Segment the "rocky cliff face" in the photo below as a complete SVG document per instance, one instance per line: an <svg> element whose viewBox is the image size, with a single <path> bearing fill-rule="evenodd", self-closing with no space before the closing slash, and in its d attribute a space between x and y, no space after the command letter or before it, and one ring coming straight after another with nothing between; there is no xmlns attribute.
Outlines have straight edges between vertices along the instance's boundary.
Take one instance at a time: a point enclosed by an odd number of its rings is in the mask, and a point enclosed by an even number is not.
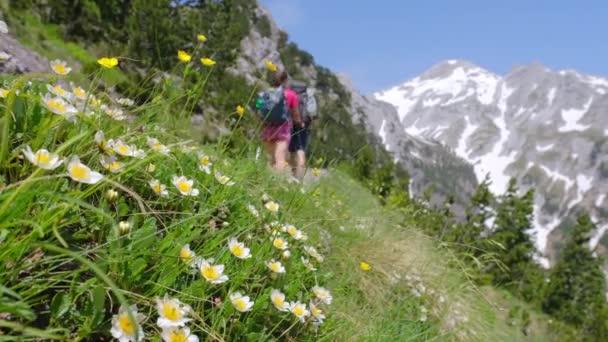
<svg viewBox="0 0 608 342"><path fill-rule="evenodd" d="M391 103L397 108L400 121L405 131L413 135L433 138L452 148L456 154L473 164L478 178L483 179L487 173L492 181L492 190L497 193L503 193L510 177L516 177L525 188L534 187L537 191L534 232L538 250L551 255L551 241L559 239L559 226L566 227L581 209L589 211L600 229L591 243L596 245L608 225L608 212L605 208L608 184L608 117L604 115L608 104L608 80L571 71L552 71L539 64L518 67L502 77L465 61L447 61L433 67L421 75L403 84L376 94L376 98Z"/></svg>

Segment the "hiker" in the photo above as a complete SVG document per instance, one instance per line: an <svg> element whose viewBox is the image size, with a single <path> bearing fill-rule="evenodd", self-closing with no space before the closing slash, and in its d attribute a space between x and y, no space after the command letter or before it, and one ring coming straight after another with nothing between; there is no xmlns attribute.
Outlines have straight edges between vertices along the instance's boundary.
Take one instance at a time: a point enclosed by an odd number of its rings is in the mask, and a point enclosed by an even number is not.
<svg viewBox="0 0 608 342"><path fill-rule="evenodd" d="M295 125L292 129L292 135L289 147L291 165L293 174L295 178L301 181L304 177L306 168L306 150L308 142L310 127L316 112L316 103L312 89L308 88L304 82L292 81L289 88L295 92L298 97L298 106L303 125L299 127Z"/></svg>
<svg viewBox="0 0 608 342"><path fill-rule="evenodd" d="M294 91L287 88L288 74L284 71L276 73L273 82L273 89L266 92L261 93L255 105L262 117L263 125L262 138L265 150L272 157L272 166L277 170L284 170L287 165L287 155L293 127L303 127L298 106L298 97Z"/></svg>

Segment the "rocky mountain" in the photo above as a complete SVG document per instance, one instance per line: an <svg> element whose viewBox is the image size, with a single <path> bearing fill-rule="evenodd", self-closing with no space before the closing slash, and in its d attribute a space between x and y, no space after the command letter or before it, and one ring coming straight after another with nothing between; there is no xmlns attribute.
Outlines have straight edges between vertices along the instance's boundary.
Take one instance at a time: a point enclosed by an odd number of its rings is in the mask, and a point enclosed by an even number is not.
<svg viewBox="0 0 608 342"><path fill-rule="evenodd" d="M479 180L489 176L494 193L504 193L509 178L516 177L525 189L533 187L537 190L535 209L535 226L533 230L538 250L547 257L552 257L554 244L567 229L581 208L590 212L598 228L591 247L595 247L608 227L608 214L606 196L608 189L608 117L604 114L608 106L608 80L571 71L553 71L539 64L517 67L506 75L500 76L466 61L450 60L434 66L419 76L391 89L374 94L375 98L392 104L397 108L399 125L408 133L414 136L437 140L446 146L451 146L454 153L471 163ZM381 135L385 132L382 126L377 132Z"/></svg>
<svg viewBox="0 0 608 342"><path fill-rule="evenodd" d="M397 110L394 106L370 96L363 95L353 84L346 75L336 74L337 78L348 102L344 103L352 121L363 126L383 144L387 150L393 154L395 161L402 164L410 174L410 194L421 195L431 183L435 186L434 201L441 201L448 194L456 194L457 202L464 203L477 184L474 169L467 161L455 155L438 140L410 134L401 121ZM257 79L255 75L257 70L264 68L264 61L270 60L281 68L285 67L286 56L281 53L281 41L285 36L274 20L269 10L259 4L255 10L254 25L249 34L241 43L241 54L234 69L235 74L245 75L249 82L255 83ZM312 65L299 61L296 77L305 81L313 87L319 88L320 78L320 70ZM339 95L331 88L329 89L316 89L317 97L321 102L338 99ZM449 180L445 175L450 175Z"/></svg>

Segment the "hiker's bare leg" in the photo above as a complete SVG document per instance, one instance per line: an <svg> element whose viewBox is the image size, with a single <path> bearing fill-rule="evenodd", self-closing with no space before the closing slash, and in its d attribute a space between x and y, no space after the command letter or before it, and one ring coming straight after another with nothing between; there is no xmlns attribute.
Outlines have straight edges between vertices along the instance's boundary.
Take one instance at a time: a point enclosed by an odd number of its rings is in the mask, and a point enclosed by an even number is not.
<svg viewBox="0 0 608 342"><path fill-rule="evenodd" d="M275 146L274 155L275 165L275 169L280 170L284 170L285 167L287 163L288 143L288 141L277 141Z"/></svg>
<svg viewBox="0 0 608 342"><path fill-rule="evenodd" d="M304 177L305 172L306 168L306 160L305 151L303 150L298 150L295 154L295 177L301 181Z"/></svg>
<svg viewBox="0 0 608 342"><path fill-rule="evenodd" d="M276 162L275 157L275 144L274 142L270 142L264 141L263 144L266 152L271 159L271 166L274 167L275 167Z"/></svg>

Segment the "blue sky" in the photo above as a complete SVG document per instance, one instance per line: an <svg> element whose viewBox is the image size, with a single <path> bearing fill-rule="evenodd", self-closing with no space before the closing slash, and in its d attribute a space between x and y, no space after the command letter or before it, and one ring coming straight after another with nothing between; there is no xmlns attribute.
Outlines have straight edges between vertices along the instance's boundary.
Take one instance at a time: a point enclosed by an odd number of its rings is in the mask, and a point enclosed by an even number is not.
<svg viewBox="0 0 608 342"><path fill-rule="evenodd" d="M608 77L608 0L484 0L375 0L261 0L271 11L278 24L288 32L292 40L315 56L317 62L334 70L349 74L359 89L367 93L384 89L398 84L421 73L436 63L449 59L465 59L498 74L504 74L517 65L539 62L554 70L575 69L584 73Z"/></svg>

